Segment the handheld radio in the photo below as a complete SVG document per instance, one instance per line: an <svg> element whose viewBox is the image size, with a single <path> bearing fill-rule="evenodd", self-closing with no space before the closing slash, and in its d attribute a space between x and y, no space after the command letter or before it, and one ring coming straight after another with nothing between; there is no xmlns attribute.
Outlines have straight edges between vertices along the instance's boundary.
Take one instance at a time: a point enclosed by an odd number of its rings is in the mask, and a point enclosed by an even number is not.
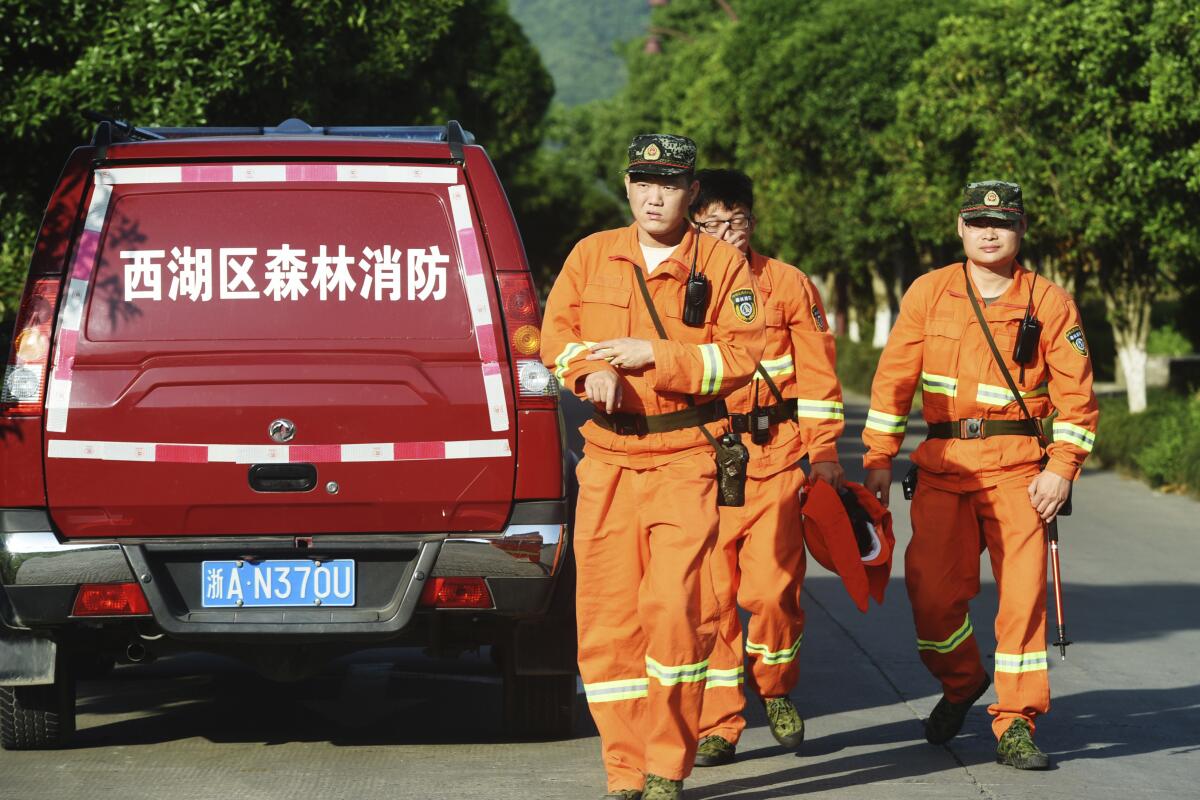
<svg viewBox="0 0 1200 800"><path fill-rule="evenodd" d="M1013 360L1020 368L1020 379L1023 383L1025 367L1032 363L1037 353L1043 324L1034 316L1033 303L1033 292L1037 277L1036 271L1031 285L1028 303L1024 317L1019 326L1013 353Z"/></svg>
<svg viewBox="0 0 1200 800"><path fill-rule="evenodd" d="M702 327L705 321L710 291L710 282L706 275L696 272L700 232L697 227L694 233L695 239L692 262L685 290L683 313L683 323L691 327Z"/></svg>

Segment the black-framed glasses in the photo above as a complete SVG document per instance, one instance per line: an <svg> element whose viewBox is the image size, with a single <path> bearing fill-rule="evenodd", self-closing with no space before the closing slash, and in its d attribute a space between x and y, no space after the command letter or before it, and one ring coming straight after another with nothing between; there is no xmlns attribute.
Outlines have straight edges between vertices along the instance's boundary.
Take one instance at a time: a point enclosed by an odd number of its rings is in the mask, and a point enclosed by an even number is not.
<svg viewBox="0 0 1200 800"><path fill-rule="evenodd" d="M741 215L737 215L728 219L720 220L709 220L696 223L705 233L714 235L722 233L726 225L732 230L737 231L747 230L753 221L752 217Z"/></svg>

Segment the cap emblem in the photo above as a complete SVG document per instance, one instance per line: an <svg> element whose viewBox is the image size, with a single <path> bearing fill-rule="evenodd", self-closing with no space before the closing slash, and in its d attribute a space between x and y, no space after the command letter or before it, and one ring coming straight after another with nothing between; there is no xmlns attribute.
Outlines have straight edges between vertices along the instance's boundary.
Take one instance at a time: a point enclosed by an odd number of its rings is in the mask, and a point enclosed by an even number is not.
<svg viewBox="0 0 1200 800"><path fill-rule="evenodd" d="M1000 202L1000 198L997 192L993 190L987 192L983 199L984 206L993 207L999 206Z"/></svg>
<svg viewBox="0 0 1200 800"><path fill-rule="evenodd" d="M649 161L657 161L661 156L661 151L657 144L651 143L643 150L643 159Z"/></svg>

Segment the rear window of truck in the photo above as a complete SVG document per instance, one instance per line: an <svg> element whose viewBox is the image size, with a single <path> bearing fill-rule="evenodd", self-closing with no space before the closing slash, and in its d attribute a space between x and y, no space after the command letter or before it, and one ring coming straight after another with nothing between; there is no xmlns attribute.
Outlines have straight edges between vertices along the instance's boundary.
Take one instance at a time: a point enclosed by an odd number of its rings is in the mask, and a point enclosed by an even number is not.
<svg viewBox="0 0 1200 800"><path fill-rule="evenodd" d="M107 218L98 242L95 274L86 322L86 337L92 341L466 339L472 337L472 321L456 240L455 224L447 184L409 182L385 184L308 181L274 183L260 180L252 182L117 183L111 187Z"/></svg>

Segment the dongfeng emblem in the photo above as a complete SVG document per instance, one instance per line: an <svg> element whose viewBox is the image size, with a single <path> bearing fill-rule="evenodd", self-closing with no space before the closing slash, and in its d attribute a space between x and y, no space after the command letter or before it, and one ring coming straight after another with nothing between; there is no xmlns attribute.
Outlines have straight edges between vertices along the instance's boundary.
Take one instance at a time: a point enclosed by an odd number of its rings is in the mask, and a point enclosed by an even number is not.
<svg viewBox="0 0 1200 800"><path fill-rule="evenodd" d="M280 418L269 424L269 435L272 440L279 443L285 443L293 439L295 435L295 424L291 421L284 418Z"/></svg>

